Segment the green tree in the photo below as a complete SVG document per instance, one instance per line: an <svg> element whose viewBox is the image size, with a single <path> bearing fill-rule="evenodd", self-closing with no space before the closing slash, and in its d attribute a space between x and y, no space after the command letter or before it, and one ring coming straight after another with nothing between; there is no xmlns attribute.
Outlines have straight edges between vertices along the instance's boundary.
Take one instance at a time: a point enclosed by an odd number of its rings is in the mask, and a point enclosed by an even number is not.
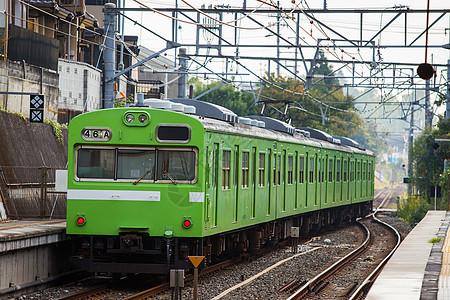
<svg viewBox="0 0 450 300"><path fill-rule="evenodd" d="M257 110L254 104L254 99L252 94L242 91L236 89L230 85L225 84L202 96L199 100L219 105L229 109L235 113L240 116L253 115L257 113ZM196 78L191 78L189 84L193 85L194 91L194 97L199 95L206 91L210 90L220 84L220 82L215 82L204 84Z"/></svg>
<svg viewBox="0 0 450 300"><path fill-rule="evenodd" d="M439 121L437 129L427 129L418 136L410 149L410 157L412 158L413 168L413 184L419 189L422 196L430 201L431 192L430 190L433 186L438 185L445 186L447 180L446 176L443 176L444 162L445 157L449 157L450 151L450 146L446 143L440 143L435 141L436 138L450 138L450 120L444 120Z"/></svg>

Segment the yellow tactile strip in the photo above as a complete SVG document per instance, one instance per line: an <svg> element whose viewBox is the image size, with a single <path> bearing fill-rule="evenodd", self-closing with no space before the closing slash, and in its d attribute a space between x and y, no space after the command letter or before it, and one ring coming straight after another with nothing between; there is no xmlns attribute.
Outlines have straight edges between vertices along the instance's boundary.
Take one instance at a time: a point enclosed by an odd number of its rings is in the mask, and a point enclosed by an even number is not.
<svg viewBox="0 0 450 300"><path fill-rule="evenodd" d="M442 250L443 251L442 260L442 265L440 274L439 278L438 291L439 289L438 295L438 299L450 299L450 290L449 286L450 272L450 227L447 232L446 238L444 246Z"/></svg>
<svg viewBox="0 0 450 300"><path fill-rule="evenodd" d="M64 220L45 220L47 221L42 221L36 222L26 223L11 225L0 225L0 230L5 229L9 229L14 228L31 226L38 225L50 224L64 222Z"/></svg>

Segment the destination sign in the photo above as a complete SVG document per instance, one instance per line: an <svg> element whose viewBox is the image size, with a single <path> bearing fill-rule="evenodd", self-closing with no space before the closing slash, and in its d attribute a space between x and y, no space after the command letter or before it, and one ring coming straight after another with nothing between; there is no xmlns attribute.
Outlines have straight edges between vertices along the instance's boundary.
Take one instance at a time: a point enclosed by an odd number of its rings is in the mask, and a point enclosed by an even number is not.
<svg viewBox="0 0 450 300"><path fill-rule="evenodd" d="M82 129L81 135L84 141L108 141L111 139L112 133L110 129L108 128L103 128L87 127Z"/></svg>

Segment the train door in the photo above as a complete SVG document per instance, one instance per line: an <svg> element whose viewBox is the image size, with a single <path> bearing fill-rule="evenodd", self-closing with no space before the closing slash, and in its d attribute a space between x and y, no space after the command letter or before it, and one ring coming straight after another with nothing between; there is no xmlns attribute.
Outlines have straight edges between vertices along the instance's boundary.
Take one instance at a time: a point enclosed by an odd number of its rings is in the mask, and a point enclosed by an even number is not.
<svg viewBox="0 0 450 300"><path fill-rule="evenodd" d="M335 181L335 201L338 202L342 202L342 195L341 176L341 160L337 157L335 157L335 167L336 165L335 172L335 177L334 175Z"/></svg>
<svg viewBox="0 0 450 300"><path fill-rule="evenodd" d="M342 189L343 191L342 196L342 200L346 202L349 200L349 195L348 190L349 192L348 175L348 161L346 157L344 156L343 155L342 162L342 172L343 180Z"/></svg>
<svg viewBox="0 0 450 300"><path fill-rule="evenodd" d="M298 208L298 169L298 153L299 152L295 151L293 176L294 176L294 198L295 196L294 203L294 210L297 210Z"/></svg>
<svg viewBox="0 0 450 300"><path fill-rule="evenodd" d="M251 186L252 192L251 199L252 197L251 208L251 219L255 219L256 217L256 191L257 185L256 181L257 163L257 154L256 147L252 147L252 156L251 169L252 167L251 174Z"/></svg>
<svg viewBox="0 0 450 300"><path fill-rule="evenodd" d="M312 184L314 191L313 196L314 194L314 206L317 206L318 204L318 175L319 169L318 165L319 163L317 154L315 154L314 157L311 158L312 162L312 166L311 170L312 170L310 181Z"/></svg>
<svg viewBox="0 0 450 300"><path fill-rule="evenodd" d="M240 160L239 159L240 155L239 150L239 146L235 144L234 163L234 183L233 185L235 190L234 209L234 222L238 222L239 204L239 184L240 164Z"/></svg>
<svg viewBox="0 0 450 300"><path fill-rule="evenodd" d="M277 212L277 217L282 215L280 214L285 212L284 208L285 206L285 195L284 191L285 177L285 156L283 151L282 153L277 155L277 185L276 189L277 195L277 204L276 208L280 215Z"/></svg>
<svg viewBox="0 0 450 300"><path fill-rule="evenodd" d="M286 150L283 150L282 158L282 162L283 166L282 173L282 196L283 201L282 202L282 211L285 212L286 212L286 201L287 187L288 183L286 179L287 167L287 162L286 164L287 159L287 155Z"/></svg>
<svg viewBox="0 0 450 300"><path fill-rule="evenodd" d="M268 194L266 208L266 214L267 216L271 215L271 204L273 192L272 191L272 179L273 175L274 175L272 171L273 168L272 163L273 165L272 158L272 151L269 147L268 151L267 156L268 154L267 167L268 165L267 170L267 188Z"/></svg>
<svg viewBox="0 0 450 300"><path fill-rule="evenodd" d="M207 213L206 214L206 220L211 221L211 226L215 228L218 224L218 173L219 151L219 143L214 143L212 151L207 151L208 155L209 168L208 185L207 183L208 188L206 208Z"/></svg>
<svg viewBox="0 0 450 300"><path fill-rule="evenodd" d="M298 186L299 184L298 191L298 195L299 207L304 209L307 205L306 198L307 200L307 184L305 184L305 157L303 156L299 156L298 177Z"/></svg>
<svg viewBox="0 0 450 300"><path fill-rule="evenodd" d="M277 154L273 154L273 163L272 161L273 169L273 173L272 171L273 177L272 175L273 182L271 183L272 187L272 191L273 201L275 212L275 218L277 218L279 214L278 212L278 208L277 206L278 200L277 195L278 197L277 188L277 181L278 183L277 177L278 173L277 158L278 155Z"/></svg>
<svg viewBox="0 0 450 300"><path fill-rule="evenodd" d="M310 168L309 164L309 160L310 156L308 152L307 151L305 158L305 198L305 208L306 208L312 203L309 198L310 198L310 189L309 184L310 186L309 179L309 168Z"/></svg>
<svg viewBox="0 0 450 300"><path fill-rule="evenodd" d="M327 193L326 200L326 204L330 204L334 203L334 180L333 176L334 172L334 161L332 157L327 156L327 175L326 173L327 179L327 188L326 195Z"/></svg>
<svg viewBox="0 0 450 300"><path fill-rule="evenodd" d="M356 167L357 172L356 176L357 182L357 189L356 187L357 192L356 196L356 200L359 201L361 200L362 191L361 182L361 162L359 159L357 162L357 169Z"/></svg>
<svg viewBox="0 0 450 300"><path fill-rule="evenodd" d="M316 193L317 189L316 186L317 182L316 177L316 170L317 154L309 154L308 157L308 188L308 204L313 206L317 206L317 197Z"/></svg>
<svg viewBox="0 0 450 300"><path fill-rule="evenodd" d="M206 163L207 161L205 168L206 172L205 173L206 180L205 185L205 189L207 192L206 196L206 200L204 203L204 216L205 228L207 223L210 219L210 202L211 196L210 198L211 185L212 180L211 177L212 168L211 170L212 160L212 154L208 151L210 151L210 147L208 145L206 148Z"/></svg>

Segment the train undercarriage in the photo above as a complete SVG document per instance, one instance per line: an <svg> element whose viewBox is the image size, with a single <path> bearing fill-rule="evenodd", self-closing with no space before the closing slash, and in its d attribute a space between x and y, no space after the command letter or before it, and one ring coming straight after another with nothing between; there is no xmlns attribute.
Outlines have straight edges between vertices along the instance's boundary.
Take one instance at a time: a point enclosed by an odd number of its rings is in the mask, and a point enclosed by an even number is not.
<svg viewBox="0 0 450 300"><path fill-rule="evenodd" d="M189 255L206 257L205 263L210 264L222 258L227 258L254 252L265 246L274 244L291 236L291 227L298 227L300 231L300 237L304 238L322 229L352 221L359 217L367 215L372 211L372 201L360 203L301 214L229 232L201 238L152 237L145 233L133 232L124 232L117 236L84 236L74 238L74 255L69 259L73 264L90 272L131 273L167 274L170 269L189 269L189 263L187 259Z"/></svg>

